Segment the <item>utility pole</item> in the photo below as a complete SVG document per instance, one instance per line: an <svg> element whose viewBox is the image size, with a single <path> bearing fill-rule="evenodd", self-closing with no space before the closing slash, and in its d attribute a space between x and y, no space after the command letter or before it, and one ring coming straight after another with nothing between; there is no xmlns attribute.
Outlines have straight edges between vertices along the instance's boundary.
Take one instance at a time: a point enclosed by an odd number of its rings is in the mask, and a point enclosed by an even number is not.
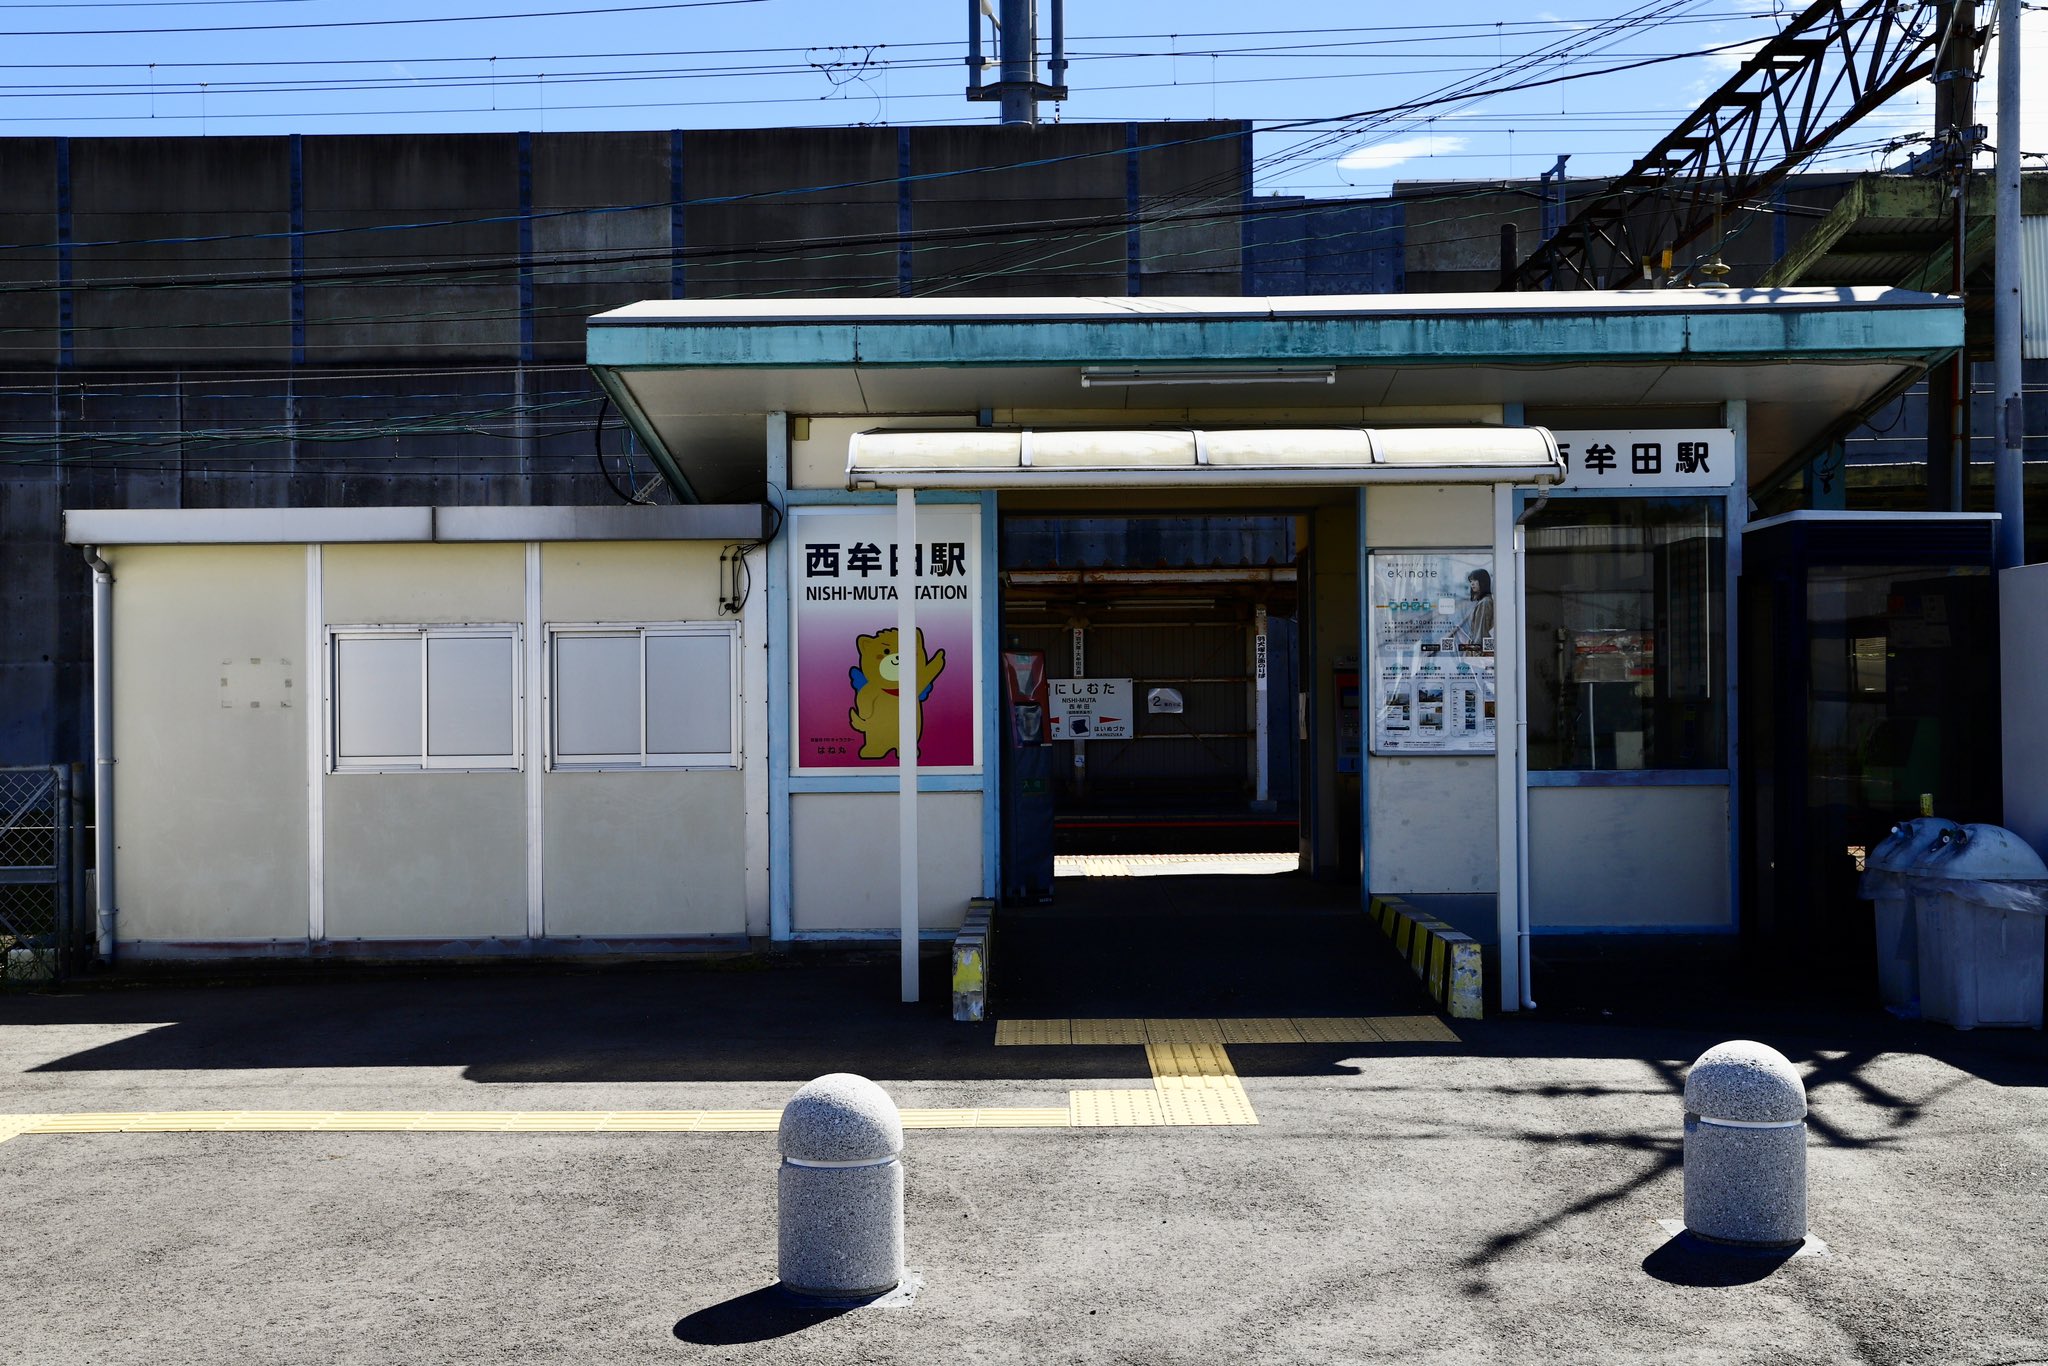
<svg viewBox="0 0 2048 1366"><path fill-rule="evenodd" d="M1999 441L1994 468L1995 507L2001 518L1997 529L1995 563L2001 570L2025 563L2023 340L2021 285L2021 1L1999 0L1997 26L1999 41L1997 135L1996 154L1994 348Z"/></svg>
<svg viewBox="0 0 2048 1366"><path fill-rule="evenodd" d="M1973 148L1976 30L1976 0L1943 0L1937 9L1941 31L1934 76L1936 138L1953 196L1953 255L1950 290L1959 300L1966 296L1967 255L1966 246L1968 195ZM1929 372L1927 450L1927 507L1936 511L1963 511L1968 479L1970 429L1971 365L1967 343L1953 360Z"/></svg>
<svg viewBox="0 0 2048 1366"><path fill-rule="evenodd" d="M1038 124L1037 104L1042 100L1064 100L1068 94L1065 82L1067 63L1064 50L1064 0L1049 0L1051 52L1048 68L1051 84L1038 82L1038 27L1037 0L1000 0L1000 12L993 11L989 0L969 0L969 49L967 59L970 77L967 96L970 101L999 101L1001 124L1026 127ZM999 79L984 85L982 24L984 17L994 24Z"/></svg>

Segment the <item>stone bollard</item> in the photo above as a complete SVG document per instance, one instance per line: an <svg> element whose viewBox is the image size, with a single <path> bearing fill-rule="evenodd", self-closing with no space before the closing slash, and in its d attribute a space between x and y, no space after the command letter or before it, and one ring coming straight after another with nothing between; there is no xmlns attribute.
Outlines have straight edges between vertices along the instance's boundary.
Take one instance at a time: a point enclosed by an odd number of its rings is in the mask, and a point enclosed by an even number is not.
<svg viewBox="0 0 2048 1366"><path fill-rule="evenodd" d="M800 1088L783 1109L779 1127L779 1276L786 1291L826 1300L866 1299L891 1291L902 1281L904 1253L904 1179L901 1161L902 1123L896 1106L876 1083L854 1074L836 1073L820 1077Z"/></svg>
<svg viewBox="0 0 2048 1366"><path fill-rule="evenodd" d="M1698 1057L1686 1079L1683 1166L1684 1223L1688 1232L1713 1241L1760 1247L1782 1247L1800 1244L1807 1234L1806 1181L1806 1099L1802 1080L1787 1058L1764 1044L1739 1039L1717 1045Z"/></svg>

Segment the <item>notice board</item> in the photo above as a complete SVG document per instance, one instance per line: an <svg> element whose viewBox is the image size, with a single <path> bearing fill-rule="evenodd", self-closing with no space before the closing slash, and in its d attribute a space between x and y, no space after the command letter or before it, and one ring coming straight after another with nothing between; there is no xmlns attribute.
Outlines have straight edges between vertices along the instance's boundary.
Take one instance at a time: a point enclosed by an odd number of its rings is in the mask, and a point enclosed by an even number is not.
<svg viewBox="0 0 2048 1366"><path fill-rule="evenodd" d="M1496 748L1496 687L1492 553L1473 550L1406 550L1373 553L1369 564L1370 642L1369 683L1372 753L1395 755L1430 754L1462 755L1493 754Z"/></svg>

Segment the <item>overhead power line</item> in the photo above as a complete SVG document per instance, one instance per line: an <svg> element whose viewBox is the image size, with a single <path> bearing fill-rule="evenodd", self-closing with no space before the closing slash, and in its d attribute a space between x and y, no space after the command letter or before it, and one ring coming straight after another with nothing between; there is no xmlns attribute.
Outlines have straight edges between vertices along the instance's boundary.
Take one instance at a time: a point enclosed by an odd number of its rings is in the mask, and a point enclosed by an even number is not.
<svg viewBox="0 0 2048 1366"><path fill-rule="evenodd" d="M141 62L131 61L0 63L0 69L160 69L388 65L399 60L414 66L455 63L548 61L700 56L739 56L814 52L821 45L811 45L653 50L642 49L589 52L487 53L454 56L396 53L372 57L324 57ZM1308 35L1426 33L1433 42L1463 30L1466 41L1492 41L1499 35L1495 24L1385 24L1368 26L1069 35L1069 43L1104 41L1194 39L1216 37L1258 37L1289 38ZM1549 19L1505 22L1498 27L1511 36L1530 37L1533 31L1578 32L1591 20ZM1677 17L1665 21L1664 27L1761 19L1755 12L1740 9ZM964 42L956 40L875 44L876 52L941 48L950 54L948 64L957 65L964 53ZM1347 40L1354 46L1397 45L1426 39L1377 37ZM1184 49L1179 55L1210 55Z"/></svg>
<svg viewBox="0 0 2048 1366"><path fill-rule="evenodd" d="M438 16L430 15L383 19L340 20L269 24L247 24L107 29L55 29L0 31L0 37L26 38L47 37L97 37L322 30L448 24L678 10L758 4L769 0L670 0L672 2L576 9L469 15Z"/></svg>

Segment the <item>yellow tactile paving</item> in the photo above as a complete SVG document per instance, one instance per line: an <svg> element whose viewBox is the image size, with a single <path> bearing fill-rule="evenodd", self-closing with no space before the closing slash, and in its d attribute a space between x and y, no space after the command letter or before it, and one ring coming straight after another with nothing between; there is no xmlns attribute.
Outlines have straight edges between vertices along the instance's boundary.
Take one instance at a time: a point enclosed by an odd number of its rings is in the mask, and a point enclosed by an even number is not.
<svg viewBox="0 0 2048 1366"><path fill-rule="evenodd" d="M1436 1016L1421 1015L1404 1017L1378 1017L1372 1023L1386 1042L1460 1042L1457 1035Z"/></svg>
<svg viewBox="0 0 2048 1366"><path fill-rule="evenodd" d="M1282 1018L1224 1019L1220 1021L1223 1042L1243 1044L1297 1044L1305 1042L1294 1020Z"/></svg>
<svg viewBox="0 0 2048 1366"><path fill-rule="evenodd" d="M1070 1042L1075 1045L1141 1045L1150 1041L1146 1021L1133 1019L1077 1019L1069 1022L1071 1034Z"/></svg>
<svg viewBox="0 0 2048 1366"><path fill-rule="evenodd" d="M1382 1037L1368 1020L1362 1017L1325 1017L1321 1018L1298 1018L1292 1021L1305 1043L1376 1043L1382 1041Z"/></svg>
<svg viewBox="0 0 2048 1366"><path fill-rule="evenodd" d="M1063 1019L1049 1020L1020 1020L1004 1019L997 1022L996 1045L1025 1045L1032 1046L1071 1044L1071 1021Z"/></svg>
<svg viewBox="0 0 2048 1366"><path fill-rule="evenodd" d="M1154 1090L1111 1089L1070 1092L1070 1124L1075 1127L1158 1127L1168 1123L1160 1092Z"/></svg>
<svg viewBox="0 0 2048 1366"><path fill-rule="evenodd" d="M1148 1044L1147 1053L1166 1123L1210 1125L1257 1124L1257 1119L1224 1048L1220 1044L1196 1043Z"/></svg>

